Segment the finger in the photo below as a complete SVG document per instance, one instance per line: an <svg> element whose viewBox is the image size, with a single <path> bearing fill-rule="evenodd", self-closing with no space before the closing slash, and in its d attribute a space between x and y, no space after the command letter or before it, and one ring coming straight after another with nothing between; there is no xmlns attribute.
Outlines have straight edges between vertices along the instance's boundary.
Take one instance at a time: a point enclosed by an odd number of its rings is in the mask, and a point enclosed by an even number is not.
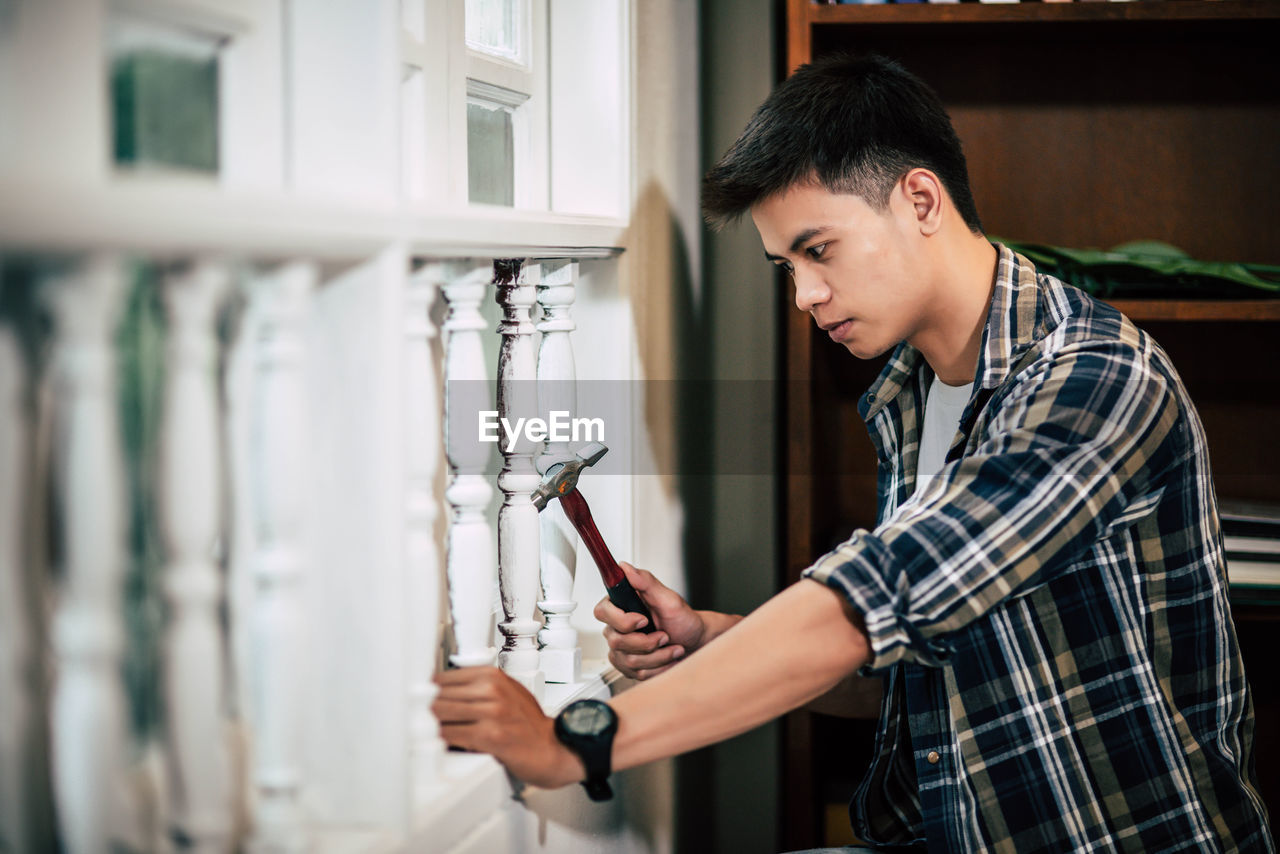
<svg viewBox="0 0 1280 854"><path fill-rule="evenodd" d="M669 642L669 637L661 631L648 634L637 632L619 632L607 627L603 633L608 645L611 649L626 653L648 653L656 650Z"/></svg>
<svg viewBox="0 0 1280 854"><path fill-rule="evenodd" d="M491 678L484 677L461 680L436 678L439 689L437 696L457 701L470 701L474 702L498 700L501 696L501 686Z"/></svg>
<svg viewBox="0 0 1280 854"><path fill-rule="evenodd" d="M625 613L614 605L606 596L600 600L593 609L593 615L601 622L611 626L616 624Z"/></svg>
<svg viewBox="0 0 1280 854"><path fill-rule="evenodd" d="M474 723L493 714L497 709L496 704L486 703L463 702L447 699L438 698L432 703L431 710L442 724Z"/></svg>
<svg viewBox="0 0 1280 854"><path fill-rule="evenodd" d="M479 729L475 723L442 723L439 729L440 738L449 746L471 751L482 751L482 746L479 739Z"/></svg>
<svg viewBox="0 0 1280 854"><path fill-rule="evenodd" d="M483 684L498 681L503 674L498 668L490 666L474 666L449 669L438 672L435 677L435 682L443 688L447 686L458 686L472 684Z"/></svg>
<svg viewBox="0 0 1280 854"><path fill-rule="evenodd" d="M624 611L605 598L598 602L593 612L597 619L609 627L621 632L632 632L637 631L648 623L647 619L641 615Z"/></svg>
<svg viewBox="0 0 1280 854"><path fill-rule="evenodd" d="M634 678L640 681L645 681L651 679L656 676L669 670L679 662L673 662L666 665L656 668L639 671Z"/></svg>
<svg viewBox="0 0 1280 854"><path fill-rule="evenodd" d="M632 654L615 651L610 652L609 659L616 666L636 673L661 667L675 662L684 655L684 648L678 645L673 645L648 654Z"/></svg>
<svg viewBox="0 0 1280 854"><path fill-rule="evenodd" d="M619 563L633 588L640 592L663 586L654 575L646 570L640 569L631 564L624 561Z"/></svg>
<svg viewBox="0 0 1280 854"><path fill-rule="evenodd" d="M683 602L682 597L662 583L658 578L649 571L637 568L630 564L622 562L620 564L632 586L652 611L659 611L665 608L679 607Z"/></svg>

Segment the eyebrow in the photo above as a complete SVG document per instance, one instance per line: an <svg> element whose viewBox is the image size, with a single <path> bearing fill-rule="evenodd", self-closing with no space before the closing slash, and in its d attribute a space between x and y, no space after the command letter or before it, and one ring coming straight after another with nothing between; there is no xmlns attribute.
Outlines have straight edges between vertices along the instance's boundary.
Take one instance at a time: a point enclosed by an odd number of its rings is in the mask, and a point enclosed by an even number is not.
<svg viewBox="0 0 1280 854"><path fill-rule="evenodd" d="M806 229L798 234L792 242L789 251L794 254L800 250L807 242L829 230L830 226L823 226ZM781 256L773 255L766 251L765 256L767 260L774 262L786 259Z"/></svg>

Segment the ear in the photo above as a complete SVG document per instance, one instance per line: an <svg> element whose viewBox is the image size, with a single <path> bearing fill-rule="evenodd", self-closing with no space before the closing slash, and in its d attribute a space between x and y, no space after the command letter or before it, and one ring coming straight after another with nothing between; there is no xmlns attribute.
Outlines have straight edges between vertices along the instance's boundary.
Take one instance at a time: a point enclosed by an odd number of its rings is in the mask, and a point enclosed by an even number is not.
<svg viewBox="0 0 1280 854"><path fill-rule="evenodd" d="M937 232L942 224L944 206L947 198L940 180L935 173L923 168L914 168L900 180L899 188L915 217L915 221L923 235L928 236Z"/></svg>

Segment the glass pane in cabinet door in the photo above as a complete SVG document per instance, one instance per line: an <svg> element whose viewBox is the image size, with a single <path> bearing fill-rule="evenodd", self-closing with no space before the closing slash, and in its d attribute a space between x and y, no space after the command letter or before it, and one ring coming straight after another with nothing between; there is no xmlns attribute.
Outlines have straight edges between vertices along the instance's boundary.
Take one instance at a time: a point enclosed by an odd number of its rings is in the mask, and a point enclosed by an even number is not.
<svg viewBox="0 0 1280 854"><path fill-rule="evenodd" d="M522 54L518 22L525 0L466 0L465 12L466 28L466 41L469 47L479 51L514 60L520 58Z"/></svg>
<svg viewBox="0 0 1280 854"><path fill-rule="evenodd" d="M118 22L112 27L111 52L111 113L113 124L112 157L118 166L136 168L158 167L217 174L219 166L219 39L148 23Z"/></svg>
<svg viewBox="0 0 1280 854"><path fill-rule="evenodd" d="M514 148L512 108L471 100L467 106L467 119L469 198L470 202L507 206L514 206Z"/></svg>

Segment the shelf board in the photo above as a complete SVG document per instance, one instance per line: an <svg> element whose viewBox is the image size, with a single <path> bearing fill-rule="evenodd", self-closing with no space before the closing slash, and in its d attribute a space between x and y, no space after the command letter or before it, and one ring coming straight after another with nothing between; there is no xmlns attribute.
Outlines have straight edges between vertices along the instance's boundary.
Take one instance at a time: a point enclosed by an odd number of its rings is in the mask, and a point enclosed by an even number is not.
<svg viewBox="0 0 1280 854"><path fill-rule="evenodd" d="M1078 2L960 3L850 4L830 5L813 3L807 4L806 17L811 24L917 24L1036 22L1042 23L1132 21L1140 22L1187 21L1280 20L1280 4L1270 0L1136 0L1136 2Z"/></svg>
<svg viewBox="0 0 1280 854"><path fill-rule="evenodd" d="M1112 299L1106 301L1135 321L1280 321L1280 299L1206 300L1176 299Z"/></svg>

